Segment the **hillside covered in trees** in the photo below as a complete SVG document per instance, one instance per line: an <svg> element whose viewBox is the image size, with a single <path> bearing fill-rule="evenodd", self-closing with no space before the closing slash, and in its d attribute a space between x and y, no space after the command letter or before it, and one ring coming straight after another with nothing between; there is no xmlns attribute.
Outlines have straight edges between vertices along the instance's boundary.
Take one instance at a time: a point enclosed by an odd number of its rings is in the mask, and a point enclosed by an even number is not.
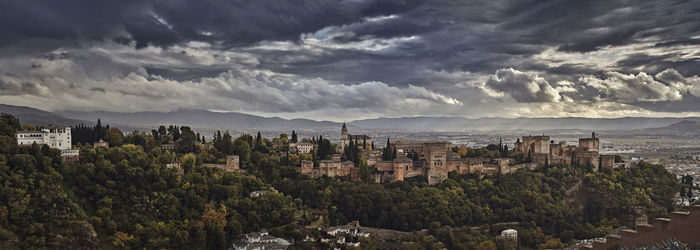
<svg viewBox="0 0 700 250"><path fill-rule="evenodd" d="M503 246L504 242L494 237L507 226L519 229L520 245L527 247L560 246L573 240L602 236L637 215L661 216L672 210L671 196L681 188L679 182L661 166L641 162L636 167L591 173L584 169L561 165L504 175L452 175L444 182L430 187L421 176L397 183L375 184L348 181L342 178L309 179L298 174L293 167L302 158L275 150L268 139L246 135L234 139L227 133L213 137L214 147L206 149L190 148L169 152L153 145L170 141L175 130L191 133L190 141L203 140L189 129L157 129L150 133L132 133L124 138L114 135L122 142L109 148L81 145L79 161L62 161L59 151L39 146L17 147L13 134L21 125L15 117L3 114L0 126L0 249L73 247L117 249L126 248L166 248L227 249L237 235L266 228L285 238L294 239L298 248L323 248L323 243L302 241L305 228L310 225L340 225L356 219L366 226L409 231L428 230L413 240L412 248L474 249L481 245ZM241 154L241 165L248 173L225 172L215 168L200 166L204 162L216 162L230 153ZM249 192L274 188L280 193L271 192L258 198L250 198ZM176 160L182 164L183 174L165 165ZM273 141L286 140L283 135Z"/></svg>
<svg viewBox="0 0 700 250"><path fill-rule="evenodd" d="M280 194L272 194L253 200L248 197L249 192L269 188L267 184L254 177L232 172L224 172L214 168L195 168L195 161L183 162L185 173L180 175L157 160L172 157L157 149L146 153L142 147L130 144L109 148L93 148L89 146L81 148L80 160L76 162L62 162L60 151L36 145L29 147L17 147L14 138L19 122L11 116L3 115L0 130L0 249L29 249L42 247L129 248L169 248L224 249L237 234L288 224L291 220L294 206L290 198Z"/></svg>

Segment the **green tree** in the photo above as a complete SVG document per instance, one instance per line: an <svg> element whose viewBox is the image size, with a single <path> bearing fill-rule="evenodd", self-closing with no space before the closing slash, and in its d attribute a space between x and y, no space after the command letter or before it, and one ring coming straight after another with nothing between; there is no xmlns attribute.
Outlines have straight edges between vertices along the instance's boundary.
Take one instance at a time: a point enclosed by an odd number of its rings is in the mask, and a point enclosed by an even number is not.
<svg viewBox="0 0 700 250"><path fill-rule="evenodd" d="M196 157L195 155L191 153L187 153L180 158L180 163L183 170L186 173L192 172L195 166L196 161Z"/></svg>
<svg viewBox="0 0 700 250"><path fill-rule="evenodd" d="M556 238L552 239L551 239L541 245L540 244L540 248L545 249L560 249L565 247L567 246L563 243L562 243L560 239Z"/></svg>
<svg viewBox="0 0 700 250"><path fill-rule="evenodd" d="M178 151L181 153L197 153L198 151L196 134L187 126L184 126L180 127L181 132L180 133L180 140L178 146Z"/></svg>
<svg viewBox="0 0 700 250"><path fill-rule="evenodd" d="M359 165L358 172L360 179L361 180L364 182L368 182L369 181L369 177L370 171L367 162L366 158L363 156L361 156Z"/></svg>
<svg viewBox="0 0 700 250"><path fill-rule="evenodd" d="M251 150L249 145L247 141L243 139L240 138L235 141L233 146L234 150L233 149L233 154L239 155L241 163L249 160L250 158Z"/></svg>
<svg viewBox="0 0 700 250"><path fill-rule="evenodd" d="M391 144L389 138L387 138L387 143L383 151L382 156L382 160L387 161L393 160L393 152L391 148Z"/></svg>
<svg viewBox="0 0 700 250"><path fill-rule="evenodd" d="M18 119L11 115L9 114L3 113L1 114L0 115L0 134L6 136L13 136L13 138L15 134L20 128L20 124L19 119Z"/></svg>
<svg viewBox="0 0 700 250"><path fill-rule="evenodd" d="M294 130L292 131L291 142L297 143L295 142L299 142L298 141L297 135Z"/></svg>
<svg viewBox="0 0 700 250"><path fill-rule="evenodd" d="M109 142L110 146L120 146L122 145L124 141L124 137L121 131L117 128L110 128L107 133L107 141Z"/></svg>
<svg viewBox="0 0 700 250"><path fill-rule="evenodd" d="M484 241L479 244L476 249L479 250L496 250L497 248L496 244L492 241L488 240L486 241Z"/></svg>
<svg viewBox="0 0 700 250"><path fill-rule="evenodd" d="M226 155L229 155L234 153L234 144L232 140L232 138L228 131L226 131L221 138L221 140L217 143L215 143L215 147L222 153Z"/></svg>
<svg viewBox="0 0 700 250"><path fill-rule="evenodd" d="M157 131L159 136L158 137L162 139L167 137L168 132L165 126L161 125L161 127L160 125Z"/></svg>

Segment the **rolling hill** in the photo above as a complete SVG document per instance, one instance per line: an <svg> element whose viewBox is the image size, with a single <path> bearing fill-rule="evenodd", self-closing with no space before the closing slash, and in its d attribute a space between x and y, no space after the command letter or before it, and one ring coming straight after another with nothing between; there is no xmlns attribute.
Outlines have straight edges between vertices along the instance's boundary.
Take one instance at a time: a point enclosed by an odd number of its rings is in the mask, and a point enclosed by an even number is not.
<svg viewBox="0 0 700 250"><path fill-rule="evenodd" d="M69 126L76 125L81 123L90 124L95 123L87 121L69 118L46 111L28 107L0 104L0 113L6 113L11 114L18 118L22 124L31 124L35 126L46 126L50 125L59 126Z"/></svg>
<svg viewBox="0 0 700 250"><path fill-rule="evenodd" d="M392 131L495 131L518 130L543 131L552 130L617 131L621 133L650 134L680 134L694 133L699 134L700 118L696 117L678 118L656 118L636 117L614 118L609 119L601 118L579 118L575 117L561 118L475 118L453 117L403 117L399 118L386 118L368 119L352 121L348 125L362 129ZM151 127L157 125L177 124L200 128L221 129L221 128L270 130L287 129L305 129L309 130L320 129L336 129L340 127L341 123L329 121L318 121L307 119L285 119L277 117L265 117L235 112L216 112L204 110L181 110L169 112L137 112L133 113L97 111L93 112L71 111L49 112L28 107L5 105L0 104L0 112L9 113L19 117L22 123L27 123L35 125L73 125L81 123L91 124L98 119L102 119L103 123L116 125L122 127Z"/></svg>
<svg viewBox="0 0 700 250"><path fill-rule="evenodd" d="M285 119L277 117L265 117L235 112L215 112L203 110L179 110L170 112L138 112L132 113L110 112L90 112L68 111L59 112L62 116L70 117L75 119L92 120L102 119L103 123L117 124L140 125L144 126L149 125L177 124L203 128L226 128L249 129L259 129L263 130L305 128L305 129L336 128L341 126L341 123L326 121L318 121L307 119Z"/></svg>

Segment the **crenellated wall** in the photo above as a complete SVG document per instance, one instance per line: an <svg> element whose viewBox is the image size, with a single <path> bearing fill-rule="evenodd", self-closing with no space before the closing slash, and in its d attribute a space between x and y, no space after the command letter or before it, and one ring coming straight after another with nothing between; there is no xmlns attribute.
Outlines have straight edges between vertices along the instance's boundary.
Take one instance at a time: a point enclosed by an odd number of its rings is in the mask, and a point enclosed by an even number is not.
<svg viewBox="0 0 700 250"><path fill-rule="evenodd" d="M608 235L605 240L595 241L592 245L584 246L584 248L599 250L621 247L633 248L636 247L642 247L661 244L665 240L670 239L674 239L680 242L685 243L692 247L700 245L700 205L694 205L689 208L689 212L673 212L669 218L654 218L652 225L638 225L635 230L623 230L617 235Z"/></svg>

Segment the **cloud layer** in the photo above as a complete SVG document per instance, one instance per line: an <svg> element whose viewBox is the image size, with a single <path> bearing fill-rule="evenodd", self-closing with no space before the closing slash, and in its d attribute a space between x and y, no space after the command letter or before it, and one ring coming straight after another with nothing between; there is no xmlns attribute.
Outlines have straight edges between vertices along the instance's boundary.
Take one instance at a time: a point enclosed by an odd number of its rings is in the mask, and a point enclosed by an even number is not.
<svg viewBox="0 0 700 250"><path fill-rule="evenodd" d="M418 115L430 109L445 106L462 106L461 102L451 97L415 85L393 86L377 81L348 84L332 82L319 78L306 78L295 75L278 73L241 66L231 67L213 76L187 80L174 80L148 73L145 67L135 68L121 64L118 60L101 62L101 66L114 69L106 75L87 70L94 61L86 58L100 57L93 54L70 55L64 52L55 52L31 61L32 66L17 75L0 75L0 97L13 103L54 110L58 107L62 109L85 109L119 111L142 111L146 107L152 110L171 110L196 108L261 113L294 113L298 112L321 113L331 110L342 110L353 116L369 113L375 114L392 113L411 115ZM158 56L173 53L167 50L134 50L124 47L127 52L117 53L122 57L131 58L145 64L158 64ZM199 50L200 54L188 59L202 64L211 64L214 68L219 62L209 57L218 57ZM0 60L0 64L12 68L21 68L24 63L14 59ZM246 61L246 54L229 54L230 58ZM120 49L112 48L114 52Z"/></svg>
<svg viewBox="0 0 700 250"><path fill-rule="evenodd" d="M622 1L486 1L356 0L334 1L304 0L282 1L133 1L0 1L0 88L0 103L32 106L50 110L62 109L128 111L190 109L194 108L307 118L342 120L386 116L595 116L600 117L635 116L700 116L700 3L692 1L649 1L630 3Z"/></svg>

